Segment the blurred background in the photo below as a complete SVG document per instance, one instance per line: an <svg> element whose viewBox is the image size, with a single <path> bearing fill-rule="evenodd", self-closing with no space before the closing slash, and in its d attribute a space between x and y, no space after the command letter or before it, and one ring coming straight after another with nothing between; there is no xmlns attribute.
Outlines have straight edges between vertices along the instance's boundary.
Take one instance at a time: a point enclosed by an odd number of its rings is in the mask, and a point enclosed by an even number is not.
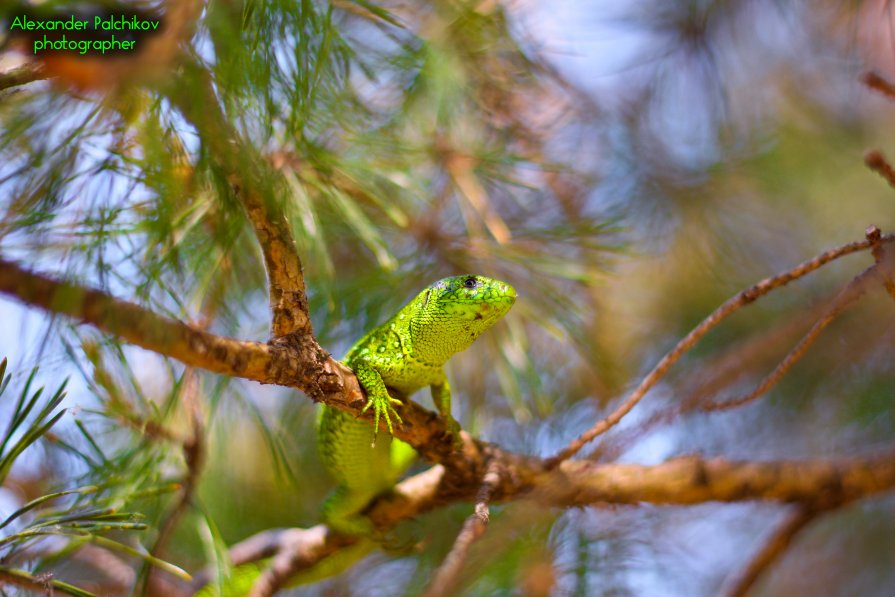
<svg viewBox="0 0 895 597"><path fill-rule="evenodd" d="M220 0L167 25L170 43L186 47L185 68L171 52L59 63L37 56L54 79L0 89L0 255L45 273L64 276L225 335L265 341L269 335L267 295L258 247L207 140L192 124L171 88L211 77L224 117L253 150L244 159L266 172L264 192L287 210L303 260L316 336L336 357L431 281L470 271L509 281L521 296L506 320L449 364L455 416L470 433L508 449L547 456L608 413L671 346L724 300L752 284L839 244L861 239L868 224L895 230L895 193L862 162L871 147L894 154L895 104L860 82L867 70L895 80L895 9L890 1L603 1L265 2ZM48 492L91 484L118 509L143 513L146 530L112 529L118 542L152 548L167 520L173 531L158 555L190 571L220 560L226 546L267 528L316 524L321 501L332 487L314 452L315 405L293 391L199 373L187 383L181 365L4 298L0 300L0 355L9 357L10 396L23 391L32 366L49 394L68 376L67 414L13 465L0 492L0 515ZM842 259L748 307L711 334L617 427L584 452L588 458L655 464L682 453L755 460L817 458L872 453L891 446L895 429L895 308L886 293L873 291L834 323L786 378L763 399L737 410L708 414L677 406L737 396L757 385L809 328L829 300L873 259L863 253ZM463 577L468 595L711 595L742 569L785 515L783 507L765 504L625 507L551 511L518 503L494 507L488 534L475 545ZM755 595L889 595L895 592L895 499L885 496L853 505L813 522L755 588ZM295 590L295 595L417 594L448 550L471 506L455 505L406 524L401 531L426 545L424 552L400 557L375 554L336 579ZM10 558L92 590L125 593L145 582L146 568L119 549L113 567L65 542L22 542ZM4 4L0 73L33 58L21 50L29 42L6 32L20 5ZM192 506L172 515L191 474L185 460L191 440L205 447ZM184 2L141 4L150 14L177 14ZM79 512L96 498L78 494L64 505ZM0 414L12 418L14 400L3 398ZM84 8L60 2L54 9L68 14ZM431 407L427 391L414 398Z"/></svg>

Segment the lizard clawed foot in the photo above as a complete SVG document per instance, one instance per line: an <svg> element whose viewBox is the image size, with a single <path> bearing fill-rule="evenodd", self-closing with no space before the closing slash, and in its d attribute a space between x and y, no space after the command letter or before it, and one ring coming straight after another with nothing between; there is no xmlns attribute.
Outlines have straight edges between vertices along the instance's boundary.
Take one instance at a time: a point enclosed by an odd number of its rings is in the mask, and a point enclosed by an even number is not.
<svg viewBox="0 0 895 597"><path fill-rule="evenodd" d="M398 423L403 425L403 421L394 407L402 405L402 401L387 395L383 397L370 396L366 404L361 412L362 414L372 407L374 414L374 426L372 442L372 446L375 447L379 426L380 417L384 417L390 434L393 434L392 416L396 419Z"/></svg>

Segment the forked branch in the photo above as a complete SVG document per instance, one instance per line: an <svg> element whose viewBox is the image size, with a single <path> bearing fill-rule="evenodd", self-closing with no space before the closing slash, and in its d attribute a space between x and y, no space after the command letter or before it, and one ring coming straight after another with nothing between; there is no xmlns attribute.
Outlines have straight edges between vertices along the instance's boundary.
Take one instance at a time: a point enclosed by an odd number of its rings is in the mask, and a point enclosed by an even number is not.
<svg viewBox="0 0 895 597"><path fill-rule="evenodd" d="M880 266L877 264L870 267L853 279L832 302L821 317L777 366L754 390L745 395L736 398L718 402L709 403L702 406L702 410L709 411L733 409L749 403L764 395L778 383L803 356L820 335L822 331L832 323L836 318L850 306L859 300L867 291L871 282L881 281Z"/></svg>
<svg viewBox="0 0 895 597"><path fill-rule="evenodd" d="M168 95L184 116L196 129L245 210L261 249L268 278L270 307L272 312L271 338L281 338L295 333L308 334L312 332L302 265L291 229L283 209L285 185L278 185L279 178L249 143L242 139L222 110L208 71L195 65L187 65L186 74L168 88Z"/></svg>
<svg viewBox="0 0 895 597"><path fill-rule="evenodd" d="M763 280L733 297L721 305L665 354L628 397L611 413L582 434L554 456L548 460L548 466L553 467L577 454L588 443L620 422L639 402L666 374L671 367L702 338L725 319L738 310L772 291L806 275L834 260L853 253L870 249L874 243L865 239L831 249L785 272ZM895 235L885 235L877 242L890 243L895 240Z"/></svg>

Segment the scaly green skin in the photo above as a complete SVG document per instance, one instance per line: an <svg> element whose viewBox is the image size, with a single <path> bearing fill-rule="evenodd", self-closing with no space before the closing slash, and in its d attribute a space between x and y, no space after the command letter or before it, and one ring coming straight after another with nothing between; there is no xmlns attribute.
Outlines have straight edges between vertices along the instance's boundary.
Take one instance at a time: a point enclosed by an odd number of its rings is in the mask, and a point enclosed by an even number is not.
<svg viewBox="0 0 895 597"><path fill-rule="evenodd" d="M369 552L376 544L370 539L375 535L372 523L362 513L371 500L392 487L417 455L409 445L388 435L375 440L379 419L385 419L390 433L400 417L394 407L402 403L388 394L387 387L406 398L426 385L431 388L433 399L440 413L447 421L449 430L456 435L460 428L450 413L451 394L443 369L451 356L468 348L480 334L497 322L512 306L516 297L515 290L508 284L481 276L466 275L442 279L421 292L394 316L362 337L348 352L344 361L356 374L368 397L364 410L373 409L377 426L323 405L318 425L318 448L322 461L339 485L324 505L322 515L325 522L336 532L363 537L358 543L291 578L288 585L315 582L339 573ZM246 594L265 566L263 561L238 567L229 583L217 589L222 597L237 597ZM217 594L207 585L199 594L204 597Z"/></svg>
<svg viewBox="0 0 895 597"><path fill-rule="evenodd" d="M434 403L454 434L460 430L450 411L451 393L443 368L451 356L468 348L480 334L497 322L513 305L517 293L509 284L481 276L464 275L442 279L425 289L390 319L365 335L348 352L343 362L355 372L368 397L365 408L374 410L376 424L372 432L369 423L324 405L318 428L318 448L322 461L339 485L324 505L322 518L332 529L345 534L369 536L374 532L371 522L360 514L372 499L393 486L415 457L415 452L405 443L388 436L375 441L380 418L384 418L390 431L400 418L394 407L402 402L388 395L387 387L406 397L425 386L430 386Z"/></svg>

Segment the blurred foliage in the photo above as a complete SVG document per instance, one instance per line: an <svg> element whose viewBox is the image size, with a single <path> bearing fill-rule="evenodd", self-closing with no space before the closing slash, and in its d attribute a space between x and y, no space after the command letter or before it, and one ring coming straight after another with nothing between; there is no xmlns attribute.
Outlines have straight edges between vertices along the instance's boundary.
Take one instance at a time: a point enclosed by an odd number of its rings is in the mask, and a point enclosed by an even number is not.
<svg viewBox="0 0 895 597"><path fill-rule="evenodd" d="M0 581L32 588L45 587L47 591L84 597L95 593L44 574L58 561L67 559L77 552L84 558L91 552L98 560L97 552L81 549L92 545L130 560L143 561L184 579L189 575L178 567L145 552L133 535L149 528L142 514L130 508L157 495L172 492L176 487L169 483L160 483L154 467L128 469L146 458L146 450L136 453L132 447L109 458L81 421L76 419L72 431L76 437L70 439L56 433L54 428L68 411L58 408L65 396L65 383L50 397L43 397L43 388L31 389L37 374L37 368L27 377L14 404L8 404L2 395L9 390L13 375L6 375L7 361L5 357L0 363L0 402L9 412L9 421L0 444L0 485L25 502L0 522ZM27 449L39 443L75 455L83 463L77 473L30 480L10 476ZM102 592L110 589L95 577L89 584ZM58 487L53 477L63 479L68 487Z"/></svg>
<svg viewBox="0 0 895 597"><path fill-rule="evenodd" d="M172 100L171 81L194 90L207 75L226 120L248 149L240 166L265 175L259 190L286 211L303 260L316 336L337 356L425 285L447 275L479 271L515 285L521 298L504 322L450 364L458 418L472 433L512 450L550 454L605 413L674 342L727 297L830 246L860 238L869 223L895 230L892 190L862 166L861 153L871 146L890 151L895 107L857 83L868 67L895 78L891 2L700 0L565 3L446 0L427 2L217 0L207 4L184 45L184 58L155 78L136 67L114 86L82 76L0 90L0 255L110 292L216 333L263 341L269 333L266 282L258 247L213 149ZM38 496L90 484L97 492L61 496L57 504L145 513L142 552L151 550L185 490L189 440L198 437L207 449L199 483L159 556L190 570L221 560L225 546L267 527L315 524L320 503L330 487L313 450L314 405L293 393L203 374L192 390L182 366L54 318L38 332L40 350L20 357L78 373L70 387L85 416L53 426L54 448L42 462L23 465L40 489L14 499L13 511ZM845 314L769 397L738 411L708 416L689 412L669 425L649 421L694 394L732 396L756 384L810 325L825 301L868 262L861 256L844 259L750 307L704 340L619 428L602 439L593 457L652 462L691 451L741 458L793 458L857 452L892 442L894 389L891 300L873 295ZM776 519L761 507L640 510L531 514L522 503L501 510L484 541L473 548L468 594L558 593L712 594ZM828 587L893 589L895 577L878 555L893 548L890 534L856 547L855 534L892 514L891 499L829 518L821 532L805 534L761 591L803 593L816 589L802 568L830 570ZM428 539L433 551L400 559L377 556L308 594L355 591L379 581L392 593L415 593L425 584L469 510L461 504L401 530ZM142 588L149 570L124 555L120 559ZM0 72L16 57L13 41L0 37ZM3 2L1 37L16 7ZM198 412L184 404L188 390L202 399ZM59 10L77 11L84 3L55 2Z"/></svg>

